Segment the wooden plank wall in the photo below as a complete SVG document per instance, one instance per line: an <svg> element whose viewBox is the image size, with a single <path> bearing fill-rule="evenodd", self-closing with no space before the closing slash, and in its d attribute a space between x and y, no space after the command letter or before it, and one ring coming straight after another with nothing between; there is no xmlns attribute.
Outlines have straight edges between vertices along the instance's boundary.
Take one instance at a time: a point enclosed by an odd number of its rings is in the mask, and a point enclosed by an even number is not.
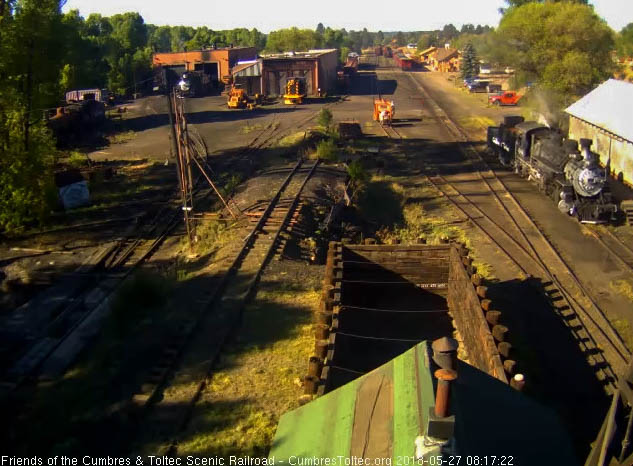
<svg viewBox="0 0 633 466"><path fill-rule="evenodd" d="M457 248L451 248L450 257L448 292L448 304L454 319L456 329L463 339L463 346L467 353L470 364L506 383L508 381L495 340L483 312L479 295L463 262L462 256Z"/></svg>

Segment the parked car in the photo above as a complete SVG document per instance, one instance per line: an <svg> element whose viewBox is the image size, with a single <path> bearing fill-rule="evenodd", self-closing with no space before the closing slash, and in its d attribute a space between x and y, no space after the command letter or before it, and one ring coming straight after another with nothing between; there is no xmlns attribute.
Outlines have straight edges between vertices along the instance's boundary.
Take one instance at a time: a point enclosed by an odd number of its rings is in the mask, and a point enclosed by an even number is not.
<svg viewBox="0 0 633 466"><path fill-rule="evenodd" d="M480 67L479 74L491 74L492 71L490 66L488 65L481 65Z"/></svg>
<svg viewBox="0 0 633 466"><path fill-rule="evenodd" d="M507 91L494 95L490 95L488 98L489 104L500 106L502 105L507 106L512 106L517 105L522 96L514 91Z"/></svg>
<svg viewBox="0 0 633 466"><path fill-rule="evenodd" d="M487 92L487 87L490 83L487 81L476 81L474 82L473 82L467 86L470 93L478 92Z"/></svg>
<svg viewBox="0 0 633 466"><path fill-rule="evenodd" d="M515 70L514 69L510 67L506 67L504 70L505 73L507 74L511 74L515 72Z"/></svg>
<svg viewBox="0 0 633 466"><path fill-rule="evenodd" d="M500 84L489 84L487 87L487 92L490 93L501 93L502 89L502 85Z"/></svg>

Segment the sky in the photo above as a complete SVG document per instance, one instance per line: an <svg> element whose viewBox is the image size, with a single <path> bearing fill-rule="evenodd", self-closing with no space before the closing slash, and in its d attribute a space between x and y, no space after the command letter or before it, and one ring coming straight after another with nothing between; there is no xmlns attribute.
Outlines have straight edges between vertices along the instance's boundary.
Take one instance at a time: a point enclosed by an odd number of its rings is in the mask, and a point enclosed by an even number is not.
<svg viewBox="0 0 633 466"><path fill-rule="evenodd" d="M336 29L361 30L366 27L369 31L412 31L441 29L445 24L452 23L459 29L465 23L496 26L500 18L498 8L504 5L503 0L401 0L388 1L366 0L323 0L300 2L285 0L241 0L235 3L215 0L68 0L63 10L78 9L85 18L93 12L107 16L128 11L138 11L148 23L159 25L174 25L205 26L217 30L241 27L254 28L266 33L272 30L293 26L314 29L319 22ZM633 0L590 0L596 11L613 29L618 30L633 20Z"/></svg>

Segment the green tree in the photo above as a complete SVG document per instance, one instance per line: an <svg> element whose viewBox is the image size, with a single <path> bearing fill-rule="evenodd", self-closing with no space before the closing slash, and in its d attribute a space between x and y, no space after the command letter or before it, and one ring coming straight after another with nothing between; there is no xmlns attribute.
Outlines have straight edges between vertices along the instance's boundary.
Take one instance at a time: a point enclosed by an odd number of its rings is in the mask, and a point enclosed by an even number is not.
<svg viewBox="0 0 633 466"><path fill-rule="evenodd" d="M317 123L327 131L329 131L333 118L332 112L328 109L326 108L322 108L318 115L317 119Z"/></svg>
<svg viewBox="0 0 633 466"><path fill-rule="evenodd" d="M622 58L628 58L633 57L633 23L628 23L618 34L616 40L617 49L618 55Z"/></svg>
<svg viewBox="0 0 633 466"><path fill-rule="evenodd" d="M125 52L133 53L137 50L146 46L147 42L147 28L141 15L135 12L129 12L127 13L114 15L108 19L112 27L112 31L111 36Z"/></svg>
<svg viewBox="0 0 633 466"><path fill-rule="evenodd" d="M459 32L456 27L452 24L448 24L443 27L443 28L440 34L441 41L444 42L449 42L451 41L459 35Z"/></svg>
<svg viewBox="0 0 633 466"><path fill-rule="evenodd" d="M401 31L398 31L395 36L396 43L399 47L400 46L406 45L406 39L404 35Z"/></svg>
<svg viewBox="0 0 633 466"><path fill-rule="evenodd" d="M341 48L345 39L345 35L342 30L334 30L328 27L325 31L323 35L323 46L330 48Z"/></svg>
<svg viewBox="0 0 633 466"><path fill-rule="evenodd" d="M192 39L194 34L194 29L190 27L180 26L175 26L170 28L170 34L171 52L180 52L184 50L186 43Z"/></svg>
<svg viewBox="0 0 633 466"><path fill-rule="evenodd" d="M41 220L49 210L49 195L52 184L51 159L55 152L51 135L42 124L41 109L54 104L59 94L58 88L65 43L59 33L62 28L61 2L49 0L19 0L14 2L3 2L0 7L0 117L0 230L13 230L27 223Z"/></svg>
<svg viewBox="0 0 633 466"><path fill-rule="evenodd" d="M383 45L385 37L383 32L379 30L376 34L375 36L374 43L376 45Z"/></svg>
<svg viewBox="0 0 633 466"><path fill-rule="evenodd" d="M294 27L292 28L279 30L270 32L267 39L266 46L266 51L273 52L306 51L310 49L320 48L322 41L322 37L315 31L307 29L299 29Z"/></svg>
<svg viewBox="0 0 633 466"><path fill-rule="evenodd" d="M417 50L421 52L421 51L425 50L434 45L435 45L435 41L434 37L430 34L423 34L419 39L417 43Z"/></svg>
<svg viewBox="0 0 633 466"><path fill-rule="evenodd" d="M525 5L529 3L546 3L546 0L505 0L509 7L519 7ZM587 5L589 0L548 0L554 3L563 1Z"/></svg>
<svg viewBox="0 0 633 466"><path fill-rule="evenodd" d="M341 63L345 64L347 60L347 58L350 52L350 49L347 47L341 47L340 52L340 59Z"/></svg>
<svg viewBox="0 0 633 466"><path fill-rule="evenodd" d="M479 64L475 50L472 43L468 42L464 48L462 57L462 61L460 69L461 71L461 77L464 79L471 79L479 74Z"/></svg>
<svg viewBox="0 0 633 466"><path fill-rule="evenodd" d="M155 52L171 52L171 37L170 26L148 27L148 44L151 49Z"/></svg>
<svg viewBox="0 0 633 466"><path fill-rule="evenodd" d="M24 112L24 107L17 105L10 110L4 105L3 125L1 129L5 135L2 145L2 157L0 157L0 231L4 230L10 232L28 224L34 224L43 221L49 213L55 197L52 173L53 157L55 150L53 139L41 121L32 124L29 128L29 144L26 150L23 145L25 126L21 123L25 117Z"/></svg>
<svg viewBox="0 0 633 466"><path fill-rule="evenodd" d="M323 24L322 23L318 23L316 30L317 33L321 35L323 35L325 28Z"/></svg>
<svg viewBox="0 0 633 466"><path fill-rule="evenodd" d="M509 9L501 20L496 37L506 54L505 62L525 75L526 79L537 80L540 85L561 95L563 102L567 102L589 91L594 86L611 76L614 66L611 56L614 45L613 32L603 20L599 18L590 6L568 2L532 3Z"/></svg>
<svg viewBox="0 0 633 466"><path fill-rule="evenodd" d="M91 34L102 34L98 29L93 29L93 24L90 24L80 16L78 10L72 10L62 16L62 27L59 32L64 39L64 45L63 66L60 78L60 85L61 91L82 88L98 88L106 86L108 66L105 57L108 39Z"/></svg>

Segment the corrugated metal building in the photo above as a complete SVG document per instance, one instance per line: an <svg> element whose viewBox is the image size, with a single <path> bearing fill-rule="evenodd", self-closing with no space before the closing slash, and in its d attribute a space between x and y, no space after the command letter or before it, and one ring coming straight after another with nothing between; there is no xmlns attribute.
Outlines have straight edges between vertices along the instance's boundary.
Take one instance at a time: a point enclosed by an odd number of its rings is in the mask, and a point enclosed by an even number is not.
<svg viewBox="0 0 633 466"><path fill-rule="evenodd" d="M306 52L296 52L285 54L263 56L262 61L262 84L263 94L275 96L284 94L287 81L292 78L305 78L307 95L317 95L318 89L327 92L335 89L337 77L338 53L337 49L327 49L323 50L310 50Z"/></svg>
<svg viewBox="0 0 633 466"><path fill-rule="evenodd" d="M566 113L570 115L569 130L569 138L574 139L587 138L593 141L592 150L600 155L600 161L603 166L609 166L612 176L633 187L633 119L631 114L633 107L633 83L610 79L566 109Z"/></svg>
<svg viewBox="0 0 633 466"><path fill-rule="evenodd" d="M261 59L244 62L239 62L231 71L234 83L243 87L248 95L262 94L262 71L263 65Z"/></svg>
<svg viewBox="0 0 633 466"><path fill-rule="evenodd" d="M211 81L219 82L220 81L227 82L230 75L231 68L235 66L239 61L252 60L257 59L257 50L253 47L231 47L227 48L223 48L167 53L157 53L153 55L153 67L158 68L162 67L175 71L178 75L182 75L186 71L202 71L209 76Z"/></svg>

